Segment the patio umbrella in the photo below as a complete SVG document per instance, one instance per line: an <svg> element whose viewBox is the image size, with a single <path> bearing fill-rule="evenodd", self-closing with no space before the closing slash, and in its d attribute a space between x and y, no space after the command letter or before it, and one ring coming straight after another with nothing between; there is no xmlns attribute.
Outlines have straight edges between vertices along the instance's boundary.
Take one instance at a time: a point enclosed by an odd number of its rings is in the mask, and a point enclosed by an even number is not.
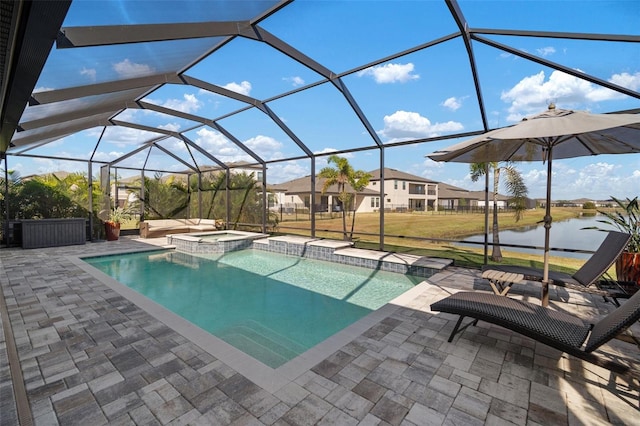
<svg viewBox="0 0 640 426"><path fill-rule="evenodd" d="M547 163L546 211L544 219L545 234L543 279L542 286L542 305L547 306L548 300L549 238L552 219L550 213L552 160L557 159L604 154L640 153L640 114L594 114L578 111L556 109L554 105L550 105L548 111L526 118L514 125L493 130L426 156L436 161L474 163L509 161L542 161Z"/></svg>

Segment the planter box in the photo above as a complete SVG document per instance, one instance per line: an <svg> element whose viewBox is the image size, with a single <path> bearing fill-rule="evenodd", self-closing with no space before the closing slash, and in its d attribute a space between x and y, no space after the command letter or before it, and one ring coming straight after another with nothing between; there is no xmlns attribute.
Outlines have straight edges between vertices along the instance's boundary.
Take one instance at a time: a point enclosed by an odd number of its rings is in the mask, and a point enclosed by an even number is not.
<svg viewBox="0 0 640 426"><path fill-rule="evenodd" d="M86 219L82 218L70 218L66 219L57 219L21 220L22 236L22 247L26 249L72 245L85 244L86 240Z"/></svg>

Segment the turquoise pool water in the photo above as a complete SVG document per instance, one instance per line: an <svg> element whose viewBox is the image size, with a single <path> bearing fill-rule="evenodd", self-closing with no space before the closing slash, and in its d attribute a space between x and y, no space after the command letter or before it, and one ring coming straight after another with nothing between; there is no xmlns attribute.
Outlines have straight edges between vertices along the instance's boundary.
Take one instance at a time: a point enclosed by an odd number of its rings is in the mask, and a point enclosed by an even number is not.
<svg viewBox="0 0 640 426"><path fill-rule="evenodd" d="M148 252L88 258L82 259L120 282L271 367L277 368L421 282L422 278L301 258L254 250L245 250L223 254L213 254L200 257L174 251Z"/></svg>

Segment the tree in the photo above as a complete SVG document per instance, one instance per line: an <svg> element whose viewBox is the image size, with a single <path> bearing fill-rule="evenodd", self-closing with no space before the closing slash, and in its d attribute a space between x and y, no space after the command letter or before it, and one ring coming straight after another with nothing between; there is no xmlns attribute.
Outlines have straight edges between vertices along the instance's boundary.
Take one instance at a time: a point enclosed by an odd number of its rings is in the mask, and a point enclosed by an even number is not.
<svg viewBox="0 0 640 426"><path fill-rule="evenodd" d="M489 169L493 169L493 217L492 234L493 242L491 260L498 262L502 261L502 256L499 241L499 233L498 216L497 199L500 180L500 173L504 171L506 179L505 185L507 193L512 197L510 202L514 210L516 222L520 219L525 209L525 201L528 191L527 187L521 174L511 163L507 162L501 168L499 162L492 162L490 163L474 163L470 165L471 180L475 182L487 173Z"/></svg>
<svg viewBox="0 0 640 426"><path fill-rule="evenodd" d="M334 163L336 168L328 166L321 170L318 176L325 179L322 190L323 195L331 185L337 185L338 189L338 199L342 206L343 239L346 241L352 241L355 223L355 207L353 211L351 230L347 235L346 216L346 210L351 203L356 194L364 189L368 184L372 175L360 170L354 170L346 158L341 157L337 155L331 155L328 159L328 164ZM353 190L353 194L348 191L349 187Z"/></svg>
<svg viewBox="0 0 640 426"><path fill-rule="evenodd" d="M226 215L220 215L216 217L212 214L214 210L215 200L217 195L220 190L224 190L226 182L226 172L217 172L207 178L203 178L203 188L201 190L211 191L211 198L207 212L204 218L211 219L218 219L222 217L226 217Z"/></svg>
<svg viewBox="0 0 640 426"><path fill-rule="evenodd" d="M186 183L171 175L165 179L161 173L156 173L153 179L145 177L144 182L144 195L142 201L144 201L144 219L187 218L187 211L190 199L190 194Z"/></svg>

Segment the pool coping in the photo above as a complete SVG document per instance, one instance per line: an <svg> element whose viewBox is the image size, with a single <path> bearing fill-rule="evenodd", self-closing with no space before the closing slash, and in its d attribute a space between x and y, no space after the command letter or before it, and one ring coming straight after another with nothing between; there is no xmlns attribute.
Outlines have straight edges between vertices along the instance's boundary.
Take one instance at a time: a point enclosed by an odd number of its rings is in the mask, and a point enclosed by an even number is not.
<svg viewBox="0 0 640 426"><path fill-rule="evenodd" d="M379 308L275 369L266 365L157 303L114 279L83 260L86 257L95 257L92 255L84 256L67 256L68 260L91 276L133 303L222 362L269 392L275 393L382 320L391 315L398 309L424 291L425 287L431 284L424 280ZM100 254L102 256L173 249L171 245L156 248L137 250L116 251Z"/></svg>

